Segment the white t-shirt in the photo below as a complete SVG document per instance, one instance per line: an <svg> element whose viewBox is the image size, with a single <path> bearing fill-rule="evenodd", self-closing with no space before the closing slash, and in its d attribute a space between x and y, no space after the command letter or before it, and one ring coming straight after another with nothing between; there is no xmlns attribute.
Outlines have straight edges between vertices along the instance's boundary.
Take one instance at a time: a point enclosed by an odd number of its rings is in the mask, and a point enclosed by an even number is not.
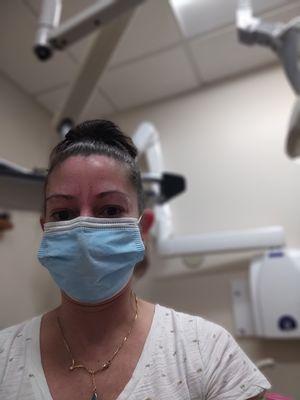
<svg viewBox="0 0 300 400"><path fill-rule="evenodd" d="M156 304L152 325L139 360L131 378L117 400L122 400L246 400L259 394L265 389L270 389L270 384L244 353L229 333L223 328L200 317L184 314ZM52 400L42 367L41 360L39 339L41 315L29 321L6 329L0 332L0 400Z"/></svg>

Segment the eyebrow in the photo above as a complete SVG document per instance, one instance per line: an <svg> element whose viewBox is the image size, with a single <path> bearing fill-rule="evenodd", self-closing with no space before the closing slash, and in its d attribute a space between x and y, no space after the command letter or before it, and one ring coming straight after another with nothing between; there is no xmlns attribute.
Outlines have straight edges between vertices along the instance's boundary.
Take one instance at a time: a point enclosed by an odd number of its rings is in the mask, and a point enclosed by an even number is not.
<svg viewBox="0 0 300 400"><path fill-rule="evenodd" d="M124 193L120 191L116 191L116 190L114 191L108 191L100 193L95 196L98 198L102 198L113 194L117 194L122 196L123 197L127 199L125 200L129 200L128 196Z"/></svg>
<svg viewBox="0 0 300 400"><path fill-rule="evenodd" d="M53 194L52 194L47 197L46 198L46 202L51 199L56 198L63 198L69 200L70 200L75 198L75 196L65 194L55 193Z"/></svg>
<svg viewBox="0 0 300 400"><path fill-rule="evenodd" d="M46 202L51 199L56 198L62 198L68 200L72 200L76 198L76 196L60 193L54 193L46 197ZM125 198L127 200L129 200L128 196L124 193L119 191L114 190L116 191L108 191L99 193L95 196L98 198L103 198L110 195L114 194L118 194Z"/></svg>

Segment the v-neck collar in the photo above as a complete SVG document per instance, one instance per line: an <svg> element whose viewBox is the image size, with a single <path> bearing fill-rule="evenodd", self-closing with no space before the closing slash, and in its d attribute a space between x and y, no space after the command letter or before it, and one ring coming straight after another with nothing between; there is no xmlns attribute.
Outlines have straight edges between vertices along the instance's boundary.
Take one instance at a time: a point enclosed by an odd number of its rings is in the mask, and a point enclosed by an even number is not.
<svg viewBox="0 0 300 400"><path fill-rule="evenodd" d="M42 315L33 318L28 329L30 330L29 334L32 339L28 344L29 348L28 355L29 356L28 363L29 371L31 371L33 388L36 395L36 398L40 400L40 394L37 394L39 388L43 396L43 400L53 400L48 385L43 368L41 359L40 338L41 321ZM134 370L132 376L116 400L127 400L132 394L139 381L143 377L145 364L147 364L149 355L151 356L153 348L156 342L157 330L156 328L158 323L160 306L156 303L151 326L144 344L141 354Z"/></svg>

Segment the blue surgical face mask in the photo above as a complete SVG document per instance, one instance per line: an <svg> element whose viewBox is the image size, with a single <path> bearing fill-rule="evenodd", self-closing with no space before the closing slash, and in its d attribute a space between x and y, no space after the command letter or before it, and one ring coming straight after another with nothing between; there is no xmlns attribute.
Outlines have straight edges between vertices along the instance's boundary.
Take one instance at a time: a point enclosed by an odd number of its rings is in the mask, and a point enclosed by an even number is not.
<svg viewBox="0 0 300 400"><path fill-rule="evenodd" d="M138 225L139 221L135 218L113 218L109 219L88 217L79 217L72 220L46 223L44 227L44 235L38 253L38 258L42 265L47 268L50 274L58 286L70 297L81 302L101 302L111 298L123 289L128 283L133 273L134 266L143 259L145 250Z"/></svg>

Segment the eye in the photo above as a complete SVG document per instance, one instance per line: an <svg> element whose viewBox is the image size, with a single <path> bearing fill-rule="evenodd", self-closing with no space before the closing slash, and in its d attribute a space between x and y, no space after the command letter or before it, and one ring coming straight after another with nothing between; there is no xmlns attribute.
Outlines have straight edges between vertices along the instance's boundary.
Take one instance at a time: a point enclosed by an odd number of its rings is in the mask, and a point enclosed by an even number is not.
<svg viewBox="0 0 300 400"><path fill-rule="evenodd" d="M56 211L50 214L51 220L55 221L59 221L70 220L76 217L75 212L71 210L66 209L62 210Z"/></svg>
<svg viewBox="0 0 300 400"><path fill-rule="evenodd" d="M103 218L116 218L124 216L125 210L123 207L116 205L108 205L106 206L101 208L100 213L99 211L98 217Z"/></svg>

